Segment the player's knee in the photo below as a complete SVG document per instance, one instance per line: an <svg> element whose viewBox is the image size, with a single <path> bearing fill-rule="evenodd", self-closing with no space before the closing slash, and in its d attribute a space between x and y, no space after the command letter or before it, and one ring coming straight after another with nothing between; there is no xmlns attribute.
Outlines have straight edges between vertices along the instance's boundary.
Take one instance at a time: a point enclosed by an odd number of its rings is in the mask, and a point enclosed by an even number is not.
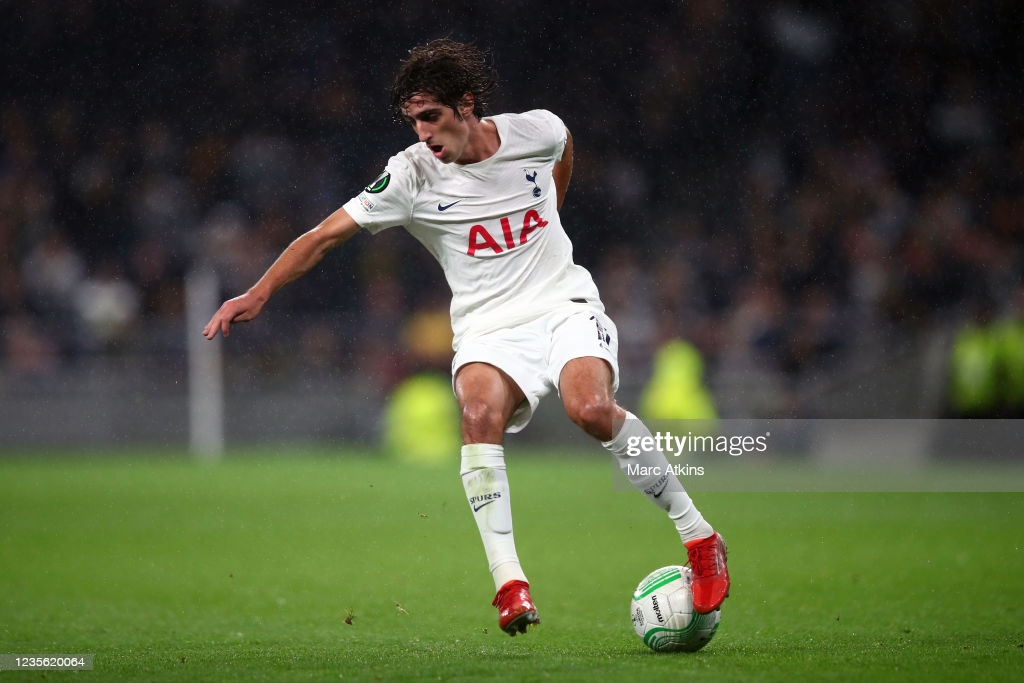
<svg viewBox="0 0 1024 683"><path fill-rule="evenodd" d="M468 443L499 443L504 428L501 411L484 401L470 401L463 404L461 410L461 423L464 440Z"/></svg>
<svg viewBox="0 0 1024 683"><path fill-rule="evenodd" d="M591 396L565 402L566 411L571 420L589 434L602 441L610 441L613 437L613 422L615 411L615 406L614 402L601 397Z"/></svg>

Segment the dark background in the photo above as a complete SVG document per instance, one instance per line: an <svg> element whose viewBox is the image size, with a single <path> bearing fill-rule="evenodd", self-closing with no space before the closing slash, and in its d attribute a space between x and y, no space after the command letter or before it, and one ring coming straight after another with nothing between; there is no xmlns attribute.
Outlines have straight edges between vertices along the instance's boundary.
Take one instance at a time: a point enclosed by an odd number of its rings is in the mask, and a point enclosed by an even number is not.
<svg viewBox="0 0 1024 683"><path fill-rule="evenodd" d="M69 371L95 358L144 358L168 368L183 367L183 276L200 263L214 267L227 297L247 288L289 241L352 197L378 174L387 157L416 140L388 109L389 77L409 47L443 35L475 43L491 52L502 82L493 110L550 109L562 117L575 138L576 169L562 217L580 262L593 272L622 334L624 392L646 380L651 354L668 338L686 338L702 351L714 389L726 414L813 416L822 386L888 372L894 347L923 350L981 308L996 316L1013 315L1024 269L1024 130L1020 2L903 1L820 7L818 3L699 0L683 2L299 3L198 0L149 4L95 1L0 3L0 387L9 398L25 387L60 389ZM279 295L259 320L229 340L228 355L251 381L322 369L341 377L360 376L385 389L415 369L444 366L445 358L409 323L447 307L448 293L437 264L405 233L390 231L374 239L361 234ZM752 387L765 388L766 398L743 400ZM914 414L913 398L896 411Z"/></svg>

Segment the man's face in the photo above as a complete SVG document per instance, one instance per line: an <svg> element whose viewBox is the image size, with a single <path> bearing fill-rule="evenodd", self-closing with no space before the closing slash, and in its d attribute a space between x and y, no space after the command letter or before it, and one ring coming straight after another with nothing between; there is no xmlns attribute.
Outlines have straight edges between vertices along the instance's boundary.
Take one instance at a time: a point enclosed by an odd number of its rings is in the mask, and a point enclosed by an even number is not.
<svg viewBox="0 0 1024 683"><path fill-rule="evenodd" d="M406 101L402 109L403 117L412 126L420 141L426 144L435 157L444 164L458 161L465 151L469 138L469 125L464 116L460 119L451 107L439 103L432 95L418 94Z"/></svg>

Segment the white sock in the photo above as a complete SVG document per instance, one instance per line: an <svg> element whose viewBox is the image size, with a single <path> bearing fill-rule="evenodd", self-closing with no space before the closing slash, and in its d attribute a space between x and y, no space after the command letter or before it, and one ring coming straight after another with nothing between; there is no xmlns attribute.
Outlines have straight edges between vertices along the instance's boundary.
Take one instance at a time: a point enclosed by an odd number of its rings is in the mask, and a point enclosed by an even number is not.
<svg viewBox="0 0 1024 683"><path fill-rule="evenodd" d="M461 474L463 485L481 537L496 590L510 580L527 581L519 562L514 541L508 480L505 467L503 446L492 444L471 444L462 446Z"/></svg>
<svg viewBox="0 0 1024 683"><path fill-rule="evenodd" d="M667 458L661 450L640 450L640 454L633 456L629 455L630 444L642 443L638 439L653 438L648 428L634 415L627 412L625 422L616 436L610 441L602 444L616 459L620 468L634 487L653 503L666 511L684 542L707 537L713 534L714 530L705 520L670 467Z"/></svg>

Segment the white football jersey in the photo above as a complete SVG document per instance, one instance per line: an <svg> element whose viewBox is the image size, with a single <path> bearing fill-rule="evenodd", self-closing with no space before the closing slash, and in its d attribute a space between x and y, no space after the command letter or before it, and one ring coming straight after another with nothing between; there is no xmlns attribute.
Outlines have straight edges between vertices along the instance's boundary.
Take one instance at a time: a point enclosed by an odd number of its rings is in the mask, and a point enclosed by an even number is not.
<svg viewBox="0 0 1024 683"><path fill-rule="evenodd" d="M566 128L560 119L549 111L537 110L519 114L503 114L488 118L497 128L501 144L493 156L474 164L440 163L424 143L417 143L391 158L379 179L343 206L359 225L373 233L399 225L420 241L441 264L452 293L451 314L455 349L465 335L490 331L535 318L572 300L586 301L603 311L597 288L589 272L572 261L572 245L560 221L552 169L566 145Z"/></svg>

